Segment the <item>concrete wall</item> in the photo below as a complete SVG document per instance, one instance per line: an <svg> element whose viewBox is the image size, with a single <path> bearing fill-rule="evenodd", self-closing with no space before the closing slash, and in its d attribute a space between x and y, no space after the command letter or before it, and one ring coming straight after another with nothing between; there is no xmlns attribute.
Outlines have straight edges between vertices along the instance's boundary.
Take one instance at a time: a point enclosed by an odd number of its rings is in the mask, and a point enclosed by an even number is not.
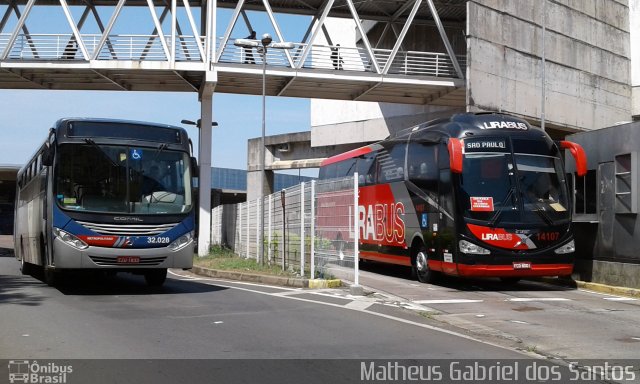
<svg viewBox="0 0 640 384"><path fill-rule="evenodd" d="M583 145L588 157L588 169L597 171L596 176L597 180L591 192L596 198L596 215L574 215L574 233L576 237L576 247L578 260L576 264L576 273L580 279L608 284L640 288L640 220L637 213L629 213L618 200L627 203L623 199L630 195L616 196L616 190L624 184L633 185L633 179L640 179L640 161L632 164L630 179L616 179L630 176L616 176L615 155L640 152L640 122L606 128L590 132L583 132L568 136L567 139ZM567 153L567 172L574 172L575 166ZM635 189L631 188L632 195L640 199L640 189L636 184Z"/></svg>
<svg viewBox="0 0 640 384"><path fill-rule="evenodd" d="M525 7L522 1L498 0L475 0L468 3L467 106L469 110L494 110L520 115L535 122L541 115L541 86L542 22L546 23L545 49L546 65L546 122L548 126L570 130L590 130L610 126L617 122L630 120L631 107L629 24L629 10L626 0L602 0L582 1L562 0L546 1L546 17L542 18L544 2L528 0Z"/></svg>
<svg viewBox="0 0 640 384"><path fill-rule="evenodd" d="M632 97L632 114L635 120L640 120L640 0L630 0L629 4L630 12L630 39L631 61L632 70L631 71Z"/></svg>

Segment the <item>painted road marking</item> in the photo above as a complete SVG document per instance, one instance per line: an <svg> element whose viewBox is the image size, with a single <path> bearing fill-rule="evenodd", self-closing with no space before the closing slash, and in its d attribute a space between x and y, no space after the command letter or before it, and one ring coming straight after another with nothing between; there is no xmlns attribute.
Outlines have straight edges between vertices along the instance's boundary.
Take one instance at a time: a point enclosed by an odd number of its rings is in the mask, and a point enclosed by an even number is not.
<svg viewBox="0 0 640 384"><path fill-rule="evenodd" d="M420 304L456 304L473 303L477 303L482 302L485 300L475 299L440 299L438 300L421 300L413 301L413 303Z"/></svg>
<svg viewBox="0 0 640 384"><path fill-rule="evenodd" d="M627 297L605 297L602 299L606 300L611 301L637 301L638 299Z"/></svg>
<svg viewBox="0 0 640 384"><path fill-rule="evenodd" d="M564 301L571 301L571 299L565 298L508 298L510 299L505 299L505 301L512 302L545 302Z"/></svg>
<svg viewBox="0 0 640 384"><path fill-rule="evenodd" d="M510 322L520 324L529 324L528 322L517 320L510 320Z"/></svg>
<svg viewBox="0 0 640 384"><path fill-rule="evenodd" d="M344 307L351 309L361 310L365 310L375 303L372 302L362 301L359 301L355 300L345 305Z"/></svg>

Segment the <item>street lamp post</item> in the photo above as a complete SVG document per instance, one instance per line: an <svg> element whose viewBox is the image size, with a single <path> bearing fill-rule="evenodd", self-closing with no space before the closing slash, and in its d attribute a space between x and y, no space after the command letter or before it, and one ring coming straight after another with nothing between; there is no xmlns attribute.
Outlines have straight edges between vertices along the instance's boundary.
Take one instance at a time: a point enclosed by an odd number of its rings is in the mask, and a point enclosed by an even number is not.
<svg viewBox="0 0 640 384"><path fill-rule="evenodd" d="M283 49L292 49L295 45L290 42L278 42L274 43L270 34L264 33L261 40L241 39L236 39L233 45L245 48L256 48L260 54L262 59L262 117L261 138L260 161L260 170L261 174L259 186L260 190L259 210L260 220L258 244L259 244L258 258L260 263L264 264L264 181L266 177L265 162L265 144L266 122L266 72L267 54L268 48Z"/></svg>

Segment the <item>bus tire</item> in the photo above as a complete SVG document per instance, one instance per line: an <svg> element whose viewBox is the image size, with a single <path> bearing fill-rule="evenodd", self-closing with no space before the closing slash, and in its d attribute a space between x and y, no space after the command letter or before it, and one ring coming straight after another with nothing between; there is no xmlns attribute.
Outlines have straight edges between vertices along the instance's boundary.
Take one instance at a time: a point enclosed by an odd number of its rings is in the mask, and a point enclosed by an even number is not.
<svg viewBox="0 0 640 384"><path fill-rule="evenodd" d="M412 248L412 265L413 273L416 277L419 282L424 283L429 283L434 281L435 276L435 272L429 269L428 264L428 255L426 249L422 243Z"/></svg>
<svg viewBox="0 0 640 384"><path fill-rule="evenodd" d="M44 281L48 286L55 286L58 281L59 280L58 275L54 268L51 268L45 265L43 269Z"/></svg>
<svg viewBox="0 0 640 384"><path fill-rule="evenodd" d="M167 268L161 269L153 269L145 272L144 275L146 282L149 286L158 287L163 285L166 279L167 273Z"/></svg>
<svg viewBox="0 0 640 384"><path fill-rule="evenodd" d="M21 266L20 268L22 275L30 275L32 272L32 264L26 262L23 255L22 259L21 260Z"/></svg>

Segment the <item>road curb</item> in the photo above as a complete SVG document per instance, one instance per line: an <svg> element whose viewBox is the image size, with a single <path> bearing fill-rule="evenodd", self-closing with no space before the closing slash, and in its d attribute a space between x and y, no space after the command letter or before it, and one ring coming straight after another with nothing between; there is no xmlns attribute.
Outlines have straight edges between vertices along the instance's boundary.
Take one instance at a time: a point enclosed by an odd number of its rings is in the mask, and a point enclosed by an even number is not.
<svg viewBox="0 0 640 384"><path fill-rule="evenodd" d="M636 298L640 298L640 289L625 287L608 285L599 283L587 282L578 280L554 278L543 278L539 280L552 284L573 288L578 288L585 289L597 292L631 297Z"/></svg>
<svg viewBox="0 0 640 384"><path fill-rule="evenodd" d="M313 279L267 275L234 271L227 271L194 266L191 271L196 274L209 277L258 283L273 285L301 288L323 289L324 288L336 288L342 285L342 281L337 279L331 280Z"/></svg>

